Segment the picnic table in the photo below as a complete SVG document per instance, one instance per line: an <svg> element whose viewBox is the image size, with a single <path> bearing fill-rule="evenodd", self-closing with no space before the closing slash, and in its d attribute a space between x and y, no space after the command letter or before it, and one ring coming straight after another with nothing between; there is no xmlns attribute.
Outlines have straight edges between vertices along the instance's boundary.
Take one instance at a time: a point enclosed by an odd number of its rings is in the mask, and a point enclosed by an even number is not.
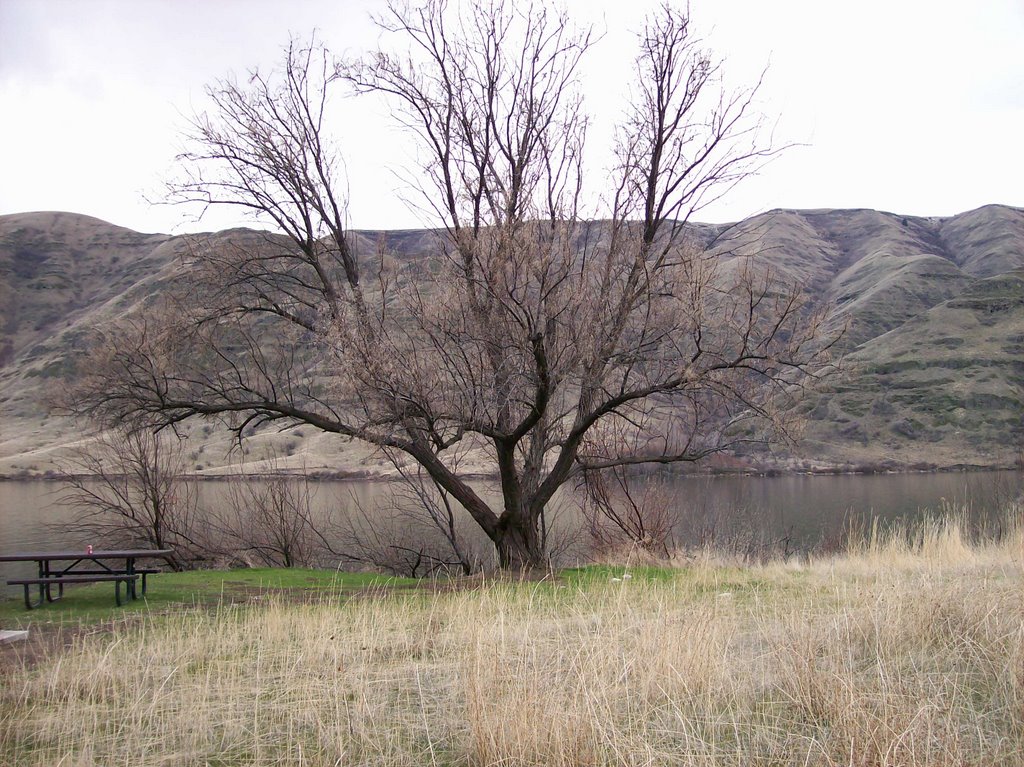
<svg viewBox="0 0 1024 767"><path fill-rule="evenodd" d="M115 601L118 606L122 605L121 588L123 583L128 599L138 599L137 583L141 576L143 596L146 592L146 576L160 572L157 568L137 566L136 560L148 558L166 558L173 554L173 549L127 549L117 550L34 552L0 555L0 562L36 561L38 568L38 576L34 578L11 579L7 581L8 585L23 585L26 608L31 609L41 606L43 601L54 602L62 598L64 585L97 582L113 582L115 586ZM39 598L34 604L31 599L31 586L38 586Z"/></svg>

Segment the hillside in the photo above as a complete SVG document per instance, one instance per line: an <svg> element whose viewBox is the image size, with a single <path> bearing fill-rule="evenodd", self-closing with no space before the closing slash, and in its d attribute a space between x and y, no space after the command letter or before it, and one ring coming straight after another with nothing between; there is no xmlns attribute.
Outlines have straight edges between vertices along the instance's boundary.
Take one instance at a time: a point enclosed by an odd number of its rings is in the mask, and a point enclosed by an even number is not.
<svg viewBox="0 0 1024 767"><path fill-rule="evenodd" d="M791 449L741 457L740 462L798 468L873 466L1010 466L1020 458L1024 436L1024 210L994 205L948 218L909 217L869 210L776 210L732 225L694 225L693 238L728 263L753 253L777 275L800 284L830 307L833 328L843 328L844 373L801 405L808 419L803 442ZM52 469L61 452L81 437L74 424L48 413L46 403L73 372L69 363L92 328L127 312L141 313L183 269L190 238L136 232L73 213L30 213L0 216L0 475L41 474ZM386 467L371 451L302 429L259 433L241 450L230 451L230 437L208 424L194 429L190 436L196 471L214 473L275 453L287 465L334 472L376 474ZM432 233L425 231L386 232L389 249L399 258L430 251ZM372 250L383 233L362 232L359 246ZM226 243L256 235L244 229L219 233Z"/></svg>

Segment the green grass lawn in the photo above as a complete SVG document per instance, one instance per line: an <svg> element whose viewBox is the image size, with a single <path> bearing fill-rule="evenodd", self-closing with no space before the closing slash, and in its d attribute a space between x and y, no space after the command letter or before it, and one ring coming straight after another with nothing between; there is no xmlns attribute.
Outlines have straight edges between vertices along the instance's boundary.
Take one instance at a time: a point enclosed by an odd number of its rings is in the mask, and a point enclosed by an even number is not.
<svg viewBox="0 0 1024 767"><path fill-rule="evenodd" d="M79 624L87 625L117 621L139 614L158 614L196 607L210 607L222 604L259 601L260 597L276 596L297 601L347 596L364 590L410 589L425 582L370 573L352 573L333 570L256 568L227 570L199 570L179 573L167 572L149 577L146 597L116 607L112 582L65 587L64 599L27 611L19 591L0 602L0 626L7 629L23 629L33 626ZM685 569L647 566L591 565L561 570L555 578L541 582L508 580L502 586L514 590L524 588L557 600L565 599L568 593L598 585L678 581L697 592L750 589L752 577L737 570L734 579L720 577L713 582L706 582L706 577L696 578Z"/></svg>
<svg viewBox="0 0 1024 767"><path fill-rule="evenodd" d="M65 587L64 599L27 611L21 595L0 601L0 626L6 629L27 628L34 625L78 623L91 624L120 619L134 614L171 611L185 607L204 606L251 600L254 596L287 593L299 598L342 596L366 589L384 589L415 586L417 581L368 573L350 573L328 570L266 568L262 569L202 570L178 573L170 572L149 576L146 597L116 607L112 582Z"/></svg>
<svg viewBox="0 0 1024 767"><path fill-rule="evenodd" d="M647 581L661 581L674 579L679 576L682 571L677 568L649 566L631 566L599 564L580 567L563 569L559 573L562 579L571 584L586 584L606 580L628 580L635 579Z"/></svg>
<svg viewBox="0 0 1024 767"><path fill-rule="evenodd" d="M167 572L149 576L147 597L116 607L113 583L66 586L63 599L32 610L26 610L20 591L9 590L7 599L0 600L0 628L22 629L34 626L80 624L87 625L114 622L140 614L159 614L197 607L260 601L264 597L274 596L297 602L346 597L354 593L369 590L411 589L430 582L368 573L353 573L334 570L255 568L227 570L199 570L179 573ZM610 587L674 582L681 593L689 593L694 597L725 595L743 600L755 595L767 584L748 570L729 567L705 568L607 565L598 564L560 570L556 576L538 581L500 578L490 585L511 590L527 589L536 595L559 601L569 598L570 594L606 584ZM787 590L803 589L803 578L795 573ZM771 583L771 589L783 588L777 583Z"/></svg>

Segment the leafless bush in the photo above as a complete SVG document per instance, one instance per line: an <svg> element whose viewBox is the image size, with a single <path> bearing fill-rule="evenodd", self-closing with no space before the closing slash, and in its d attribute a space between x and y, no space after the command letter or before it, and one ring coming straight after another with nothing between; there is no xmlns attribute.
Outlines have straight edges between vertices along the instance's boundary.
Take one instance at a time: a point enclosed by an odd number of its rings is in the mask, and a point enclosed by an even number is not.
<svg viewBox="0 0 1024 767"><path fill-rule="evenodd" d="M398 472L400 480L388 485L386 501L373 507L353 496L350 512L332 535L339 542L335 545L343 559L377 568L405 577L426 577L446 571L468 575L478 570L487 559L473 544L461 528L454 503L449 493L418 466L407 466L395 453L386 453Z"/></svg>
<svg viewBox="0 0 1024 767"><path fill-rule="evenodd" d="M583 509L589 535L598 552L611 552L627 547L635 547L651 555L668 557L674 547L673 531L679 517L673 493L664 479L645 476L632 476L620 466L599 471L588 472L582 485L584 494Z"/></svg>
<svg viewBox="0 0 1024 767"><path fill-rule="evenodd" d="M588 474L580 488L586 533L594 549L591 553L600 557L616 556L628 551L659 559L690 556L696 552L715 554L749 563L763 562L811 551L810 543L802 548L793 539L792 532L766 518L766 512L756 504L741 500L725 503L713 500L696 479L681 482L665 475L631 474L619 468Z"/></svg>
<svg viewBox="0 0 1024 767"><path fill-rule="evenodd" d="M792 530L772 524L766 517L767 511L755 504L739 502L730 504L719 502L702 501L697 503L678 504L675 514L676 534L676 554L685 556L694 552L710 552L750 564L767 562L773 559L788 559L792 554L809 554L810 544L801 548L794 540Z"/></svg>
<svg viewBox="0 0 1024 767"><path fill-rule="evenodd" d="M169 548L175 551L166 561L176 570L187 569L206 559L210 554L211 532L199 509L196 486L185 478L188 459L181 440L172 433L151 431L123 426L102 433L83 443L60 469L66 484L59 502L79 512L74 521L62 526L67 532L105 548Z"/></svg>
<svg viewBox="0 0 1024 767"><path fill-rule="evenodd" d="M236 563L273 567L315 566L324 562L332 550L324 531L325 521L316 519L313 504L316 492L308 478L273 475L253 479L242 476L232 479L229 484L225 509L216 515L218 529L221 535L221 544L227 556Z"/></svg>
<svg viewBox="0 0 1024 767"><path fill-rule="evenodd" d="M383 571L397 576L419 578L450 572L463 573L473 571L473 566L466 567L452 552L436 529L423 524L423 520L412 515L408 510L389 504L370 508L357 503L350 511L342 526L338 544L344 562Z"/></svg>

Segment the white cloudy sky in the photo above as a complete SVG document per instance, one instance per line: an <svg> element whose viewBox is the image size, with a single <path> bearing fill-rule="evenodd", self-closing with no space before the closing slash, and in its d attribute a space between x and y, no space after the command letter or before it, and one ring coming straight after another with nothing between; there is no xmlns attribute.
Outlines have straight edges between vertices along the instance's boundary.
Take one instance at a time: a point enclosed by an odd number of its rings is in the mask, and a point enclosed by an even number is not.
<svg viewBox="0 0 1024 767"><path fill-rule="evenodd" d="M1024 0L859 0L691 0L691 12L737 85L751 80L771 61L761 106L773 119L778 138L799 144L700 218L727 222L776 207L869 207L916 215L947 215L994 202L1024 207ZM171 170L184 117L204 107L203 85L217 77L272 63L290 33L305 37L315 28L334 51L354 54L374 45L378 36L368 17L381 0L0 0L0 214L32 210L71 210L144 231L195 230L178 209L149 203ZM407 154L404 135L388 126L380 104L347 101L335 106L345 116L336 133L346 151L352 225L361 228L398 228L429 223L403 206L401 183L395 175ZM631 57L631 33L655 0L569 0L579 19L608 30L589 69L586 87L598 119L593 139L599 145L622 102L617 101ZM236 222L214 217L202 223L206 229Z"/></svg>

